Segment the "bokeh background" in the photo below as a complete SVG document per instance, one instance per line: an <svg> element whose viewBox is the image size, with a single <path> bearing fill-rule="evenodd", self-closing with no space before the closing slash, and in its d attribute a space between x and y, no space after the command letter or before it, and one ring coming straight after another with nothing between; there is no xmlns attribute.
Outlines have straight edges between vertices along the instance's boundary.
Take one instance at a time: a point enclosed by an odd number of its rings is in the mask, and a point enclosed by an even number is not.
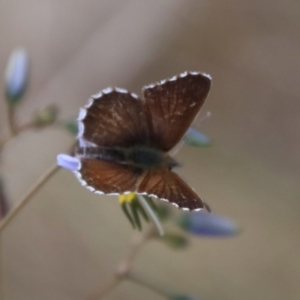
<svg viewBox="0 0 300 300"><path fill-rule="evenodd" d="M183 251L173 251L158 242L152 242L140 253L134 268L149 279L175 291L187 293L206 300L219 299L273 299L299 299L300 293L299 179L300 73L300 7L298 1L261 0L161 1L116 0L98 1L12 0L0 2L0 69L3 74L10 51L20 45L27 49L31 60L30 88L18 109L17 118L20 124L30 120L33 113L48 104L54 103L59 106L61 118L73 118L92 93L111 85L123 87L139 94L143 85L189 70L197 70L209 73L213 78L212 90L201 114L211 111L212 117L204 122L196 121L196 125L214 140L212 148L182 148L177 157L184 166L180 172L215 212L233 218L244 229L238 237L224 240L194 238L191 246ZM114 266L127 252L130 238L133 232L115 197L99 197L82 188L70 172L62 170L51 179L7 228L3 234L5 273L8 300L83 300L113 272ZM72 136L57 127L40 131L26 132L7 145L2 154L1 171L5 179L11 205L16 204L28 189L56 158L57 153L65 152L73 141ZM163 299L159 295L129 282L124 282L105 298L110 299ZM8 132L4 99L0 104L0 133L3 138ZM4 95L4 84L0 87Z"/></svg>

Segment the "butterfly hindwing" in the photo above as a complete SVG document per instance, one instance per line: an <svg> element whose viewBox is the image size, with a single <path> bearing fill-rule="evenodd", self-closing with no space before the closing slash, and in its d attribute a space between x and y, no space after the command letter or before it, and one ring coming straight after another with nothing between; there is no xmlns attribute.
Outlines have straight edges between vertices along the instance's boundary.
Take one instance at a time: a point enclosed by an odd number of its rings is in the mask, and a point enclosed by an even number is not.
<svg viewBox="0 0 300 300"><path fill-rule="evenodd" d="M167 152L173 148L180 140L193 121L207 97L211 83L211 78L207 75L194 72L187 73L187 72L167 80L164 80L156 84L146 86L143 90L145 101L145 106L146 114L150 136L150 140L152 145L161 150Z"/></svg>
<svg viewBox="0 0 300 300"><path fill-rule="evenodd" d="M145 193L150 196L154 196L163 200L167 200L176 206L183 209L190 210L195 210L200 209L204 207L203 203L199 197L185 181L179 177L176 173L172 172L166 168L158 168L160 169L147 170L142 178L143 178L139 184L137 192L140 193Z"/></svg>
<svg viewBox="0 0 300 300"><path fill-rule="evenodd" d="M94 192L101 194L121 194L132 191L136 190L137 181L140 176L141 172L135 168L130 166L102 160L89 158L85 159L83 158L81 161L81 167L76 173L79 180L84 185L89 189Z"/></svg>

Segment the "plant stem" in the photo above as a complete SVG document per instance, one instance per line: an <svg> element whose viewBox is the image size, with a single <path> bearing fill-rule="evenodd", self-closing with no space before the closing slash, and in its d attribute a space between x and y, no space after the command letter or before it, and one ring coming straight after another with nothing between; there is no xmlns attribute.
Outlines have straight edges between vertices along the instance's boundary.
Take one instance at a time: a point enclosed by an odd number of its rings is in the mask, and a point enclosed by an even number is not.
<svg viewBox="0 0 300 300"><path fill-rule="evenodd" d="M59 168L56 163L52 166L51 166L47 172L39 178L35 185L33 186L19 202L15 207L11 209L11 210L1 222L0 225L0 234L3 230L11 221L24 207L29 201L36 192L59 170Z"/></svg>
<svg viewBox="0 0 300 300"><path fill-rule="evenodd" d="M108 280L106 282L100 289L92 294L88 297L88 300L96 300L101 299L107 294L115 288L123 279L123 278L117 276L113 276Z"/></svg>
<svg viewBox="0 0 300 300"><path fill-rule="evenodd" d="M126 278L139 285L145 287L162 296L166 298L170 298L170 295L171 297L173 293L170 292L166 289L159 286L153 283L150 283L148 280L142 279L140 275L138 275L138 276L131 272L128 272Z"/></svg>
<svg viewBox="0 0 300 300"><path fill-rule="evenodd" d="M27 129L31 128L35 125L31 122L26 123L16 128L14 128L14 131L10 130L10 134L6 137L0 141L0 151L3 147L3 146L17 135L23 131Z"/></svg>
<svg viewBox="0 0 300 300"><path fill-rule="evenodd" d="M8 122L10 134L12 136L16 135L15 125L14 118L14 106L8 103L7 105L8 113Z"/></svg>
<svg viewBox="0 0 300 300"><path fill-rule="evenodd" d="M10 141L13 137L13 135L10 135L6 137L0 141L0 150L3 148L6 143Z"/></svg>
<svg viewBox="0 0 300 300"><path fill-rule="evenodd" d="M1 236L0 238L0 259L1 257L0 266L0 298L1 300L5 300L6 298L6 288L5 281L4 264L4 254L3 247L4 249L3 240Z"/></svg>
<svg viewBox="0 0 300 300"><path fill-rule="evenodd" d="M128 255L120 262L115 271L112 277L98 290L88 297L88 300L99 300L103 298L107 294L115 288L122 280L126 279L131 268L134 262L137 255L141 249L144 244L151 238L157 235L156 228L152 225L150 229L142 234L134 236L132 240Z"/></svg>
<svg viewBox="0 0 300 300"><path fill-rule="evenodd" d="M0 220L1 220L5 217L9 210L9 204L6 193L4 189L3 179L0 176Z"/></svg>

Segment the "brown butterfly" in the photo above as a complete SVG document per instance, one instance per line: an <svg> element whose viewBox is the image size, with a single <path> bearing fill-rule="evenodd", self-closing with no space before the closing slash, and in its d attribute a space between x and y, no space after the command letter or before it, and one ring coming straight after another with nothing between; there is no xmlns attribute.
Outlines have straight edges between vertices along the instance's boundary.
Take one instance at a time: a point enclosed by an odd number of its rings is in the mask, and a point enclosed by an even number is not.
<svg viewBox="0 0 300 300"><path fill-rule="evenodd" d="M90 190L96 193L112 195L134 192L138 194L145 194L170 202L174 205L186 210L198 210L204 207L203 202L191 187L171 169L179 165L168 153L181 139L201 108L208 94L211 84L211 79L209 75L196 72L186 72L177 76L143 87L143 99L121 88L107 88L92 97L84 108L81 108L78 119L79 123L79 146L75 152L80 161L79 170L75 172L80 182Z"/></svg>

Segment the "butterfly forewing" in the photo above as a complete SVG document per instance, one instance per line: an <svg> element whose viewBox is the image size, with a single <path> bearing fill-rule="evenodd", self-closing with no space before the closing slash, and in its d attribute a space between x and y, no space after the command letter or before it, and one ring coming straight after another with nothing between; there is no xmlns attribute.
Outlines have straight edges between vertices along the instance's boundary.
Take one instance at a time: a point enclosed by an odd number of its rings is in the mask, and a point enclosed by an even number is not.
<svg viewBox="0 0 300 300"><path fill-rule="evenodd" d="M183 209L190 210L195 210L200 209L204 207L203 203L199 197L187 184L184 180L179 177L176 173L172 172L165 168L156 169L147 171L144 175L142 180L139 185L138 189L138 193L145 193L151 196L155 196L160 199L169 201L176 206Z"/></svg>
<svg viewBox="0 0 300 300"><path fill-rule="evenodd" d="M126 90L116 89L115 90L108 88L93 97L85 108L83 108L79 116L79 132L83 139L98 146L107 147L127 147L147 141L147 131L148 132L144 113L143 102L136 95L128 93Z"/></svg>
<svg viewBox="0 0 300 300"><path fill-rule="evenodd" d="M151 144L155 147L166 152L173 148L180 140L193 121L207 97L211 83L211 78L207 75L193 72L191 73L183 73L180 75L167 80L162 81L159 83L147 86L143 89L145 101L145 108L146 112Z"/></svg>
<svg viewBox="0 0 300 300"><path fill-rule="evenodd" d="M77 174L79 180L89 189L94 192L106 194L122 194L127 192L131 192L136 190L137 181L141 174L140 170L130 166L115 163L96 159L81 159L81 167Z"/></svg>

